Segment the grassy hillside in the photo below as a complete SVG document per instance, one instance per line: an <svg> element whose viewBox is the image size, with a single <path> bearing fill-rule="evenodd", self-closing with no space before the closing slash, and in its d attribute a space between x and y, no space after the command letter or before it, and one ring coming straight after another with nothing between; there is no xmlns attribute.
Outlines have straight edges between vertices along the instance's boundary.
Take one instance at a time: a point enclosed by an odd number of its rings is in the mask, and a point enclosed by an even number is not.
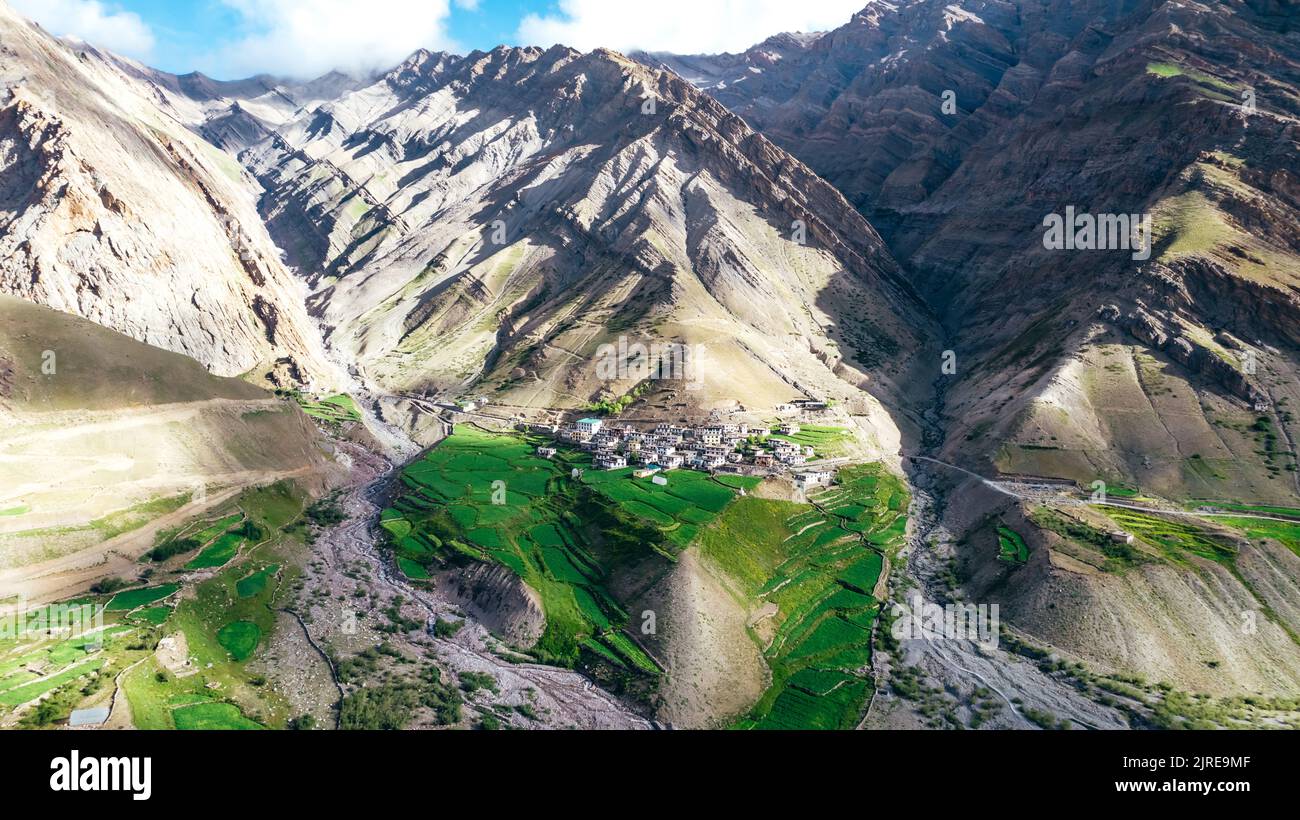
<svg viewBox="0 0 1300 820"><path fill-rule="evenodd" d="M21 591L30 596L63 596L88 587L99 577L127 571L135 558L154 547L155 529L177 526L249 487L291 478L320 485L329 468L328 452L312 422L288 399L279 399L241 380L214 377L192 359L154 348L84 320L9 297L0 297L0 415L7 432L0 444L0 596ZM224 563L209 555L207 567ZM106 561L95 560L107 544Z"/></svg>

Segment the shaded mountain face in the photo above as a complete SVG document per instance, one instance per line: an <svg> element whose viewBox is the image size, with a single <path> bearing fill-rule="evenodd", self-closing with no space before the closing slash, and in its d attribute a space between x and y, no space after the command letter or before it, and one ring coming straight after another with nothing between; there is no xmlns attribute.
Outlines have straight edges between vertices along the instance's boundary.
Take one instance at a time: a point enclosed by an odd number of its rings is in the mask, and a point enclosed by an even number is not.
<svg viewBox="0 0 1300 820"><path fill-rule="evenodd" d="M710 98L679 79L604 50L586 54L559 47L550 50L501 48L461 59L421 52L376 82L301 113L239 156L266 189L260 208L273 234L314 288L311 305L328 326L331 341L368 379L395 393L480 387L501 392L499 399L527 408L573 408L628 392L646 380L634 361L611 375L600 373L597 354L609 344L654 358L670 343L701 352L688 384L671 386L685 405L772 407L802 393L869 402L910 389L909 368L932 343L933 325L875 231L833 188Z"/></svg>
<svg viewBox="0 0 1300 820"><path fill-rule="evenodd" d="M5 89L0 111L0 291L79 315L158 347L189 355L220 375L267 374L283 382L314 379L329 373L317 334L302 305L302 296L258 218L251 180L230 157L199 138L163 110L139 82L96 51L59 42L0 5L0 81Z"/></svg>
<svg viewBox="0 0 1300 820"><path fill-rule="evenodd" d="M746 59L709 92L836 185L878 229L947 326L961 366L949 385L949 438L966 450L970 432L990 458L1004 439L1017 437L1034 400L1093 337L1139 345L1173 374L1239 410L1266 400L1267 387L1241 364L1249 355L1288 371L1294 366L1297 260L1295 156L1300 77L1300 36L1283 3L919 2L873 3L846 25L777 62ZM1076 213L1151 216L1155 244L1150 256L1118 250L1050 250L1044 246L1045 217ZM1108 460L1102 469L1135 478L1133 465ZM1084 449L1105 450L1110 433L1102 433ZM1295 491L1284 479L1274 492Z"/></svg>

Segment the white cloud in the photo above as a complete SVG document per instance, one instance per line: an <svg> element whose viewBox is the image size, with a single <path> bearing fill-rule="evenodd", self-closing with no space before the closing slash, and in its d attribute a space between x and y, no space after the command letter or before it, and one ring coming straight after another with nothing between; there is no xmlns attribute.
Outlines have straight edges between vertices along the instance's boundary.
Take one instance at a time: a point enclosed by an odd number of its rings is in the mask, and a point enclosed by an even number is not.
<svg viewBox="0 0 1300 820"><path fill-rule="evenodd" d="M742 51L776 33L791 31L818 31L836 28L848 22L870 0L656 0L632 4L607 0L558 0L560 15L527 15L520 24L517 36L522 43L546 46L562 43L585 51L601 46L625 51L638 49L686 54Z"/></svg>
<svg viewBox="0 0 1300 820"><path fill-rule="evenodd" d="M96 46L136 58L148 58L154 48L155 40L151 30L138 15L114 8L96 0L9 0L15 10L40 24L44 28L57 36L79 38Z"/></svg>
<svg viewBox="0 0 1300 820"><path fill-rule="evenodd" d="M444 25L450 13L450 0L222 0L241 15L248 30L211 58L219 73L229 76L266 72L279 75L309 78L337 69L355 73L390 68L419 48L454 50Z"/></svg>

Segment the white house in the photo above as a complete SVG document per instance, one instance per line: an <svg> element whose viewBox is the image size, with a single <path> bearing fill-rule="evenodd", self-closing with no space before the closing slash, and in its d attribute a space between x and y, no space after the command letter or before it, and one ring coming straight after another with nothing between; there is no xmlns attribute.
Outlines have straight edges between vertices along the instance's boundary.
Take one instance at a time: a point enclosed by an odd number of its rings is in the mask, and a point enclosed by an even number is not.
<svg viewBox="0 0 1300 820"><path fill-rule="evenodd" d="M830 471L811 471L809 472L800 473L795 476L796 484L802 488L807 488L815 486L826 486L830 484L834 477Z"/></svg>
<svg viewBox="0 0 1300 820"><path fill-rule="evenodd" d="M576 427L579 432L594 436L598 434L603 426L603 420L592 418L585 418L576 422Z"/></svg>

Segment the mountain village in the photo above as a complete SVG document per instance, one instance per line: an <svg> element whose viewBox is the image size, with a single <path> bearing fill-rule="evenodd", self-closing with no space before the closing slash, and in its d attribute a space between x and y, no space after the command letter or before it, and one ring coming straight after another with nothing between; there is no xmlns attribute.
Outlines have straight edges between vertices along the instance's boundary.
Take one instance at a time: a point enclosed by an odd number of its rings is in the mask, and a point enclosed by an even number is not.
<svg viewBox="0 0 1300 820"><path fill-rule="evenodd" d="M835 471L820 459L814 447L791 440L804 430L799 421L785 420L772 427L712 419L704 424L660 423L639 427L635 424L588 417L560 426L532 427L533 431L551 435L556 445L538 447L538 455L553 459L560 444L591 452L595 469L608 471L637 467L636 476L647 477L664 471L684 468L707 472L762 476L787 475L800 488L829 485L835 477ZM825 410L825 403L803 401L780 408L786 412Z"/></svg>

